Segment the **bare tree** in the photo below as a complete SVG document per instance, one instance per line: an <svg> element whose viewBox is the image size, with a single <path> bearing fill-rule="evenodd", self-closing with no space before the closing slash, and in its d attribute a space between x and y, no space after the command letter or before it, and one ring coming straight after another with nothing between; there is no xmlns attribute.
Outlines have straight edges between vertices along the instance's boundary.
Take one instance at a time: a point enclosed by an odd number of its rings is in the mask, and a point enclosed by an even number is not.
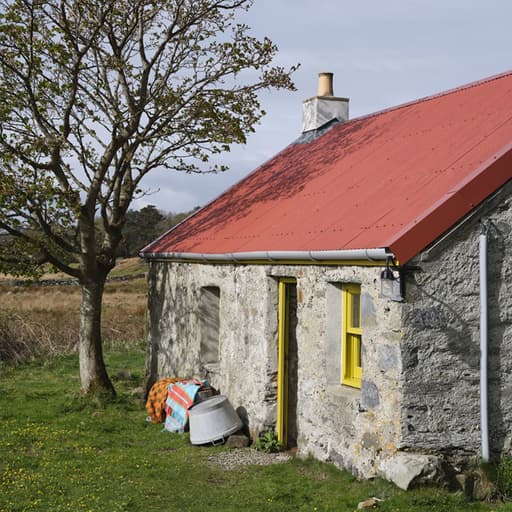
<svg viewBox="0 0 512 512"><path fill-rule="evenodd" d="M82 297L79 343L80 377L83 392L114 390L104 365L101 337L102 298L107 275L113 267L128 207L141 191L141 179L156 168L187 172L220 171L223 167L209 166L210 156L228 150L232 143L242 143L264 113L258 100L258 91L267 88L294 89L290 74L295 70L271 66L277 50L271 40L251 37L248 26L236 23L235 14L250 7L253 0L17 0L0 2L0 229L9 234L9 243L0 245L0 270L35 273L45 261L80 281Z"/></svg>

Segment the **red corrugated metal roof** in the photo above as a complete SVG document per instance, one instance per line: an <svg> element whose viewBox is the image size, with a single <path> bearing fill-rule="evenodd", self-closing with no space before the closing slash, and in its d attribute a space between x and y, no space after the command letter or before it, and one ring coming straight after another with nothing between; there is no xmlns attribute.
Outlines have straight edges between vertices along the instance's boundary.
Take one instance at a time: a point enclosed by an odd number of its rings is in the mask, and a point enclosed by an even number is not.
<svg viewBox="0 0 512 512"><path fill-rule="evenodd" d="M337 125L315 140L291 145L211 203L145 249L146 254L170 252L215 254L257 251L296 251L389 248L401 262L406 262L433 241L512 177L512 71L461 88Z"/></svg>

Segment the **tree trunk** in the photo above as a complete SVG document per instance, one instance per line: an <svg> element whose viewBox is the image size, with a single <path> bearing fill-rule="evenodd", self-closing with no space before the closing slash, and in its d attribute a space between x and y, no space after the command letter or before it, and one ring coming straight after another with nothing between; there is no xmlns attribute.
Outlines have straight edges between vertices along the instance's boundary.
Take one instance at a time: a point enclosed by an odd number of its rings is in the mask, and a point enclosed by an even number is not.
<svg viewBox="0 0 512 512"><path fill-rule="evenodd" d="M101 328L102 301L105 282L105 278L99 278L82 282L82 300L80 312L79 357L81 388L82 392L86 394L98 392L108 392L115 396L115 391L107 373L103 358Z"/></svg>

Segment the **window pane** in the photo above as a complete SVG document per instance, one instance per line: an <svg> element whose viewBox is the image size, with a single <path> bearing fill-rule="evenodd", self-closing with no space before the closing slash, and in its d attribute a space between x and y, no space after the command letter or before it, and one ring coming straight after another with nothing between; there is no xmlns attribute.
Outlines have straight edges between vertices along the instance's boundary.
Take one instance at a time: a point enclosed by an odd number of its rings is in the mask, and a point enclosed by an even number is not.
<svg viewBox="0 0 512 512"><path fill-rule="evenodd" d="M361 368L361 336L357 335L349 335L349 349L348 356L350 359L350 375L354 377L356 374L357 368Z"/></svg>
<svg viewBox="0 0 512 512"><path fill-rule="evenodd" d="M358 294L351 294L352 306L352 313L351 326L355 328L359 328L360 326L360 295Z"/></svg>

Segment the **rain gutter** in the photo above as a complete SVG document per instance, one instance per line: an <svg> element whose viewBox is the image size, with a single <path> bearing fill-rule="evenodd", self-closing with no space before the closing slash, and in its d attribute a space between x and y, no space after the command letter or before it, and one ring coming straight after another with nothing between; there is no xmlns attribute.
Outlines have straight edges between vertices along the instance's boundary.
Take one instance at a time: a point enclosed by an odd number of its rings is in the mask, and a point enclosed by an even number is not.
<svg viewBox="0 0 512 512"><path fill-rule="evenodd" d="M167 259L179 261L189 261L209 263L229 262L232 263L254 261L258 261L272 263L283 261L307 261L314 262L337 261L357 261L380 262L385 261L389 258L394 258L394 254L387 249L381 248L374 249L336 250L312 251L261 251L215 254L205 253L171 252L141 253L141 257L147 260L160 259Z"/></svg>

